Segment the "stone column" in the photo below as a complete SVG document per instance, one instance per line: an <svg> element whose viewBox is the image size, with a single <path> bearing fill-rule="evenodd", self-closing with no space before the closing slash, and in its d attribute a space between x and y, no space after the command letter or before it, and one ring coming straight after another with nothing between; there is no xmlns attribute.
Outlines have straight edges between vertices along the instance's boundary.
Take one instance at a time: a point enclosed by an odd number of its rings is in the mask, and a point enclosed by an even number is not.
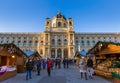
<svg viewBox="0 0 120 83"><path fill-rule="evenodd" d="M68 47L68 57L69 59L71 55L70 52L70 47Z"/></svg>
<svg viewBox="0 0 120 83"><path fill-rule="evenodd" d="M55 48L55 58L57 58L57 48Z"/></svg>

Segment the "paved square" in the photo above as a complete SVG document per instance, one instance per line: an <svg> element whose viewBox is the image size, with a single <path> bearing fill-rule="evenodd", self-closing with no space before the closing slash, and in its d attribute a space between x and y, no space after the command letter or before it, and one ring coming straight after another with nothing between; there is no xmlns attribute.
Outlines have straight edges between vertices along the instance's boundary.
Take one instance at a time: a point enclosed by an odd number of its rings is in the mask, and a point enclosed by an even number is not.
<svg viewBox="0 0 120 83"><path fill-rule="evenodd" d="M98 76L94 76L94 79L92 80L90 79L86 80L83 78L82 80L80 77L79 69L75 66L71 65L73 66L69 66L71 67L67 69L60 68L62 69L53 69L52 72L51 77L48 77L47 74L46 70L42 70L41 73L41 75L40 76L36 76L38 75L34 72L33 71L32 78L32 79L27 80L25 79L26 73L17 74L15 77L11 78L1 82L0 83L113 83L103 78Z"/></svg>

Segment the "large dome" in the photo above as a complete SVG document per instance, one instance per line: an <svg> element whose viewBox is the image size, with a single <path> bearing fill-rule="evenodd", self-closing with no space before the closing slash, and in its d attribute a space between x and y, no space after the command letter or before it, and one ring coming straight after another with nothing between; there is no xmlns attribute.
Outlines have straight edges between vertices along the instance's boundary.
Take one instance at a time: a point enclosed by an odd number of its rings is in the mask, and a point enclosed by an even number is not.
<svg viewBox="0 0 120 83"><path fill-rule="evenodd" d="M65 16L63 15L59 12L58 13L56 16L58 18L64 18L66 20Z"/></svg>

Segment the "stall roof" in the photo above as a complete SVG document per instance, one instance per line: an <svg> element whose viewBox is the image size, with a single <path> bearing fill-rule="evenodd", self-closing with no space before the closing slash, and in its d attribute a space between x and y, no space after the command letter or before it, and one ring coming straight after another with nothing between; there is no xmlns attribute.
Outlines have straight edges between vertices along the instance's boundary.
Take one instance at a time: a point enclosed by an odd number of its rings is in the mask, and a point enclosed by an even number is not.
<svg viewBox="0 0 120 83"><path fill-rule="evenodd" d="M86 56L87 54L87 52L83 50L82 51L78 52L80 51L76 51L75 56L76 57Z"/></svg>
<svg viewBox="0 0 120 83"><path fill-rule="evenodd" d="M102 54L100 55L105 54L111 54L120 53L120 43L109 42L105 42L99 41L100 42L96 42L98 43L92 48L88 51L88 54L97 54L99 55Z"/></svg>
<svg viewBox="0 0 120 83"><path fill-rule="evenodd" d="M25 52L27 56L36 56L41 57L39 53L36 51L27 51Z"/></svg>
<svg viewBox="0 0 120 83"><path fill-rule="evenodd" d="M36 56L40 58L42 58L38 52L36 51L30 56Z"/></svg>
<svg viewBox="0 0 120 83"><path fill-rule="evenodd" d="M14 44L12 43L7 44L9 43L5 44L0 44L0 51L2 51L4 49L8 50L9 53L15 53L19 55L20 55L24 54L22 55L27 56L21 49Z"/></svg>
<svg viewBox="0 0 120 83"><path fill-rule="evenodd" d="M86 56L87 54L87 52L85 51L81 51L79 52L82 56Z"/></svg>
<svg viewBox="0 0 120 83"><path fill-rule="evenodd" d="M34 51L25 51L25 54L28 56L32 56L30 55L34 54Z"/></svg>

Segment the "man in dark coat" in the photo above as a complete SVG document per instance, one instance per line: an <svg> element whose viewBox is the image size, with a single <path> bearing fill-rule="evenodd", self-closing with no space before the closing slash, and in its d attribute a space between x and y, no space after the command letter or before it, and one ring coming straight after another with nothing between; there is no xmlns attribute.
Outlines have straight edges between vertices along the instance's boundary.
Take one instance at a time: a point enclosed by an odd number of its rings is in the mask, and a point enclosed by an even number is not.
<svg viewBox="0 0 120 83"><path fill-rule="evenodd" d="M67 57L66 61L67 69L69 66L69 59Z"/></svg>
<svg viewBox="0 0 120 83"><path fill-rule="evenodd" d="M87 61L87 69L89 77L91 80L93 77L93 72L94 74L93 65L93 61L90 56L89 59Z"/></svg>
<svg viewBox="0 0 120 83"><path fill-rule="evenodd" d="M63 65L65 69L66 67L66 59L64 57L63 61Z"/></svg>
<svg viewBox="0 0 120 83"><path fill-rule="evenodd" d="M32 79L31 74L32 74L33 64L32 60L30 59L28 59L28 62L26 64L26 71L27 69L26 76L26 80L28 80L28 76L31 80Z"/></svg>
<svg viewBox="0 0 120 83"><path fill-rule="evenodd" d="M41 65L41 60L39 58L37 61L37 75L40 75Z"/></svg>

